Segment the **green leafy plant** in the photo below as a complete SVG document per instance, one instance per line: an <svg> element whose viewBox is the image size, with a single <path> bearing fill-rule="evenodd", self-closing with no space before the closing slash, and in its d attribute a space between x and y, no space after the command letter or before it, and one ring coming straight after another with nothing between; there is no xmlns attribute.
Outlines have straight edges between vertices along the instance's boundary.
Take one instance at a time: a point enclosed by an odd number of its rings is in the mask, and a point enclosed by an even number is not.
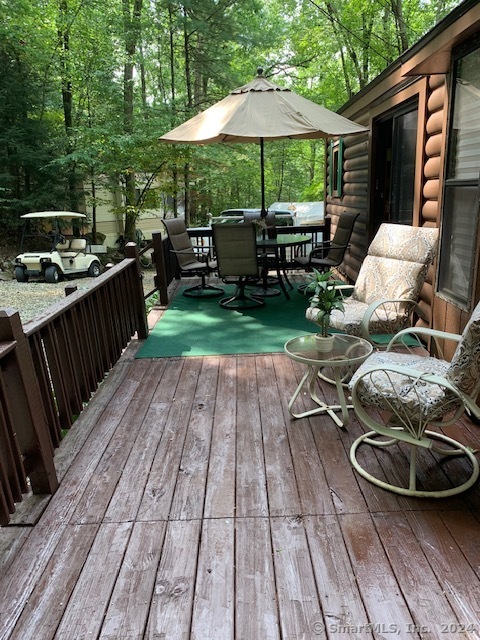
<svg viewBox="0 0 480 640"><path fill-rule="evenodd" d="M309 309L307 309L306 317L317 324L320 328L321 335L327 337L330 323L330 318L332 311L337 310L344 311L344 296L341 289L336 288L336 284L344 284L332 279L333 275L332 271L322 272L314 269L312 274L307 275L310 280L304 290L304 295L311 295ZM314 311L318 309L318 313Z"/></svg>

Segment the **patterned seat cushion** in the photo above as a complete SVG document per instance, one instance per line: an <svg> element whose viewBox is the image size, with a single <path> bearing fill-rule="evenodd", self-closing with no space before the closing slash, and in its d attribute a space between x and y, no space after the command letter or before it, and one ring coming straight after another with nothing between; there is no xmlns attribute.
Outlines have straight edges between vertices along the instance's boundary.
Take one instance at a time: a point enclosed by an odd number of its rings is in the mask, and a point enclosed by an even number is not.
<svg viewBox="0 0 480 640"><path fill-rule="evenodd" d="M330 326L335 329L353 335L361 336L361 324L369 304L351 298L346 301L344 313L336 309L331 315ZM408 316L398 312L398 308L396 308L392 305L385 305L378 308L375 312L370 321L369 328L370 333L382 334L386 333L393 335L405 327ZM307 316L307 320L312 318Z"/></svg>
<svg viewBox="0 0 480 640"><path fill-rule="evenodd" d="M423 382L419 376L427 373L444 377L450 366L448 362L440 359L409 354L403 354L392 352L376 352L365 361L354 374L349 386L351 390L356 382L370 367L379 367L379 369L362 378L357 388L358 397L362 405L373 407L383 411L388 411L408 418L415 426L423 421L425 427L428 421L439 420L445 415L447 403L449 410L455 409L461 403L453 393L446 391L444 387ZM417 372L413 377L387 370L390 365L398 365L410 368Z"/></svg>
<svg viewBox="0 0 480 640"><path fill-rule="evenodd" d="M380 227L361 266L351 297L345 299L343 312L337 310L332 313L331 324L332 328L354 335L361 335L361 324L368 306L383 299L394 300L404 300L407 302L380 306L370 320L369 327L369 334L393 334L405 327L409 317L407 312L409 307L408 302L417 300L429 268L435 256L438 238L438 229L395 224L383 223ZM307 319L315 321L315 312L311 312Z"/></svg>
<svg viewBox="0 0 480 640"><path fill-rule="evenodd" d="M447 379L468 395L472 395L480 379L480 302L472 314L462 334L462 338L458 345L451 361L446 375Z"/></svg>
<svg viewBox="0 0 480 640"><path fill-rule="evenodd" d="M383 298L394 299L404 298L408 300L417 299L428 269L428 265L409 261L367 255L360 270L351 299L368 304Z"/></svg>
<svg viewBox="0 0 480 640"><path fill-rule="evenodd" d="M368 255L396 259L400 259L404 261L428 264L432 263L436 252L438 236L438 229L434 228L420 227L413 227L409 225L404 225L384 223L380 227L368 250Z"/></svg>

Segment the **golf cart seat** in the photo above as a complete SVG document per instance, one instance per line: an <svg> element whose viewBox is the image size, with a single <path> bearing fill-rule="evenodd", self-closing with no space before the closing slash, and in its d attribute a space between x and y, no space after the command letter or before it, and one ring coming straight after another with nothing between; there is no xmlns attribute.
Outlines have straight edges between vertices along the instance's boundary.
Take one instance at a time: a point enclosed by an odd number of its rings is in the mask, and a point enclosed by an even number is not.
<svg viewBox="0 0 480 640"><path fill-rule="evenodd" d="M82 238L73 238L70 243L70 247L71 251L81 252L85 252L86 250L87 243L86 239Z"/></svg>
<svg viewBox="0 0 480 640"><path fill-rule="evenodd" d="M83 238L73 238L70 242L69 250L62 251L62 257L66 257L72 259L82 253L86 253L87 241ZM60 245L57 245L57 248L60 248Z"/></svg>
<svg viewBox="0 0 480 640"><path fill-rule="evenodd" d="M70 247L70 240L66 238L63 238L65 239L61 242L59 242L56 244L56 248L59 252L60 251L63 253L69 249Z"/></svg>

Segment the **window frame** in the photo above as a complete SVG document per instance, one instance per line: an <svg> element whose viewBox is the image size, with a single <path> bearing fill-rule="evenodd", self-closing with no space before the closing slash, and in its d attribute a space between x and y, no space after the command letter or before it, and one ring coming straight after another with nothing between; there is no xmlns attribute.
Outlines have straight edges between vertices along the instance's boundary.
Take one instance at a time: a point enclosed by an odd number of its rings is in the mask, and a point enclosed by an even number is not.
<svg viewBox="0 0 480 640"><path fill-rule="evenodd" d="M448 129L445 158L445 175L442 191L442 203L441 232L436 284L436 295L466 312L470 312L475 301L475 294L477 287L478 236L480 227L480 170L478 179L450 177L451 157L456 150L456 139L453 128L456 114L455 110L456 90L458 74L458 67L461 60L476 51L480 57L480 38L476 37L461 45L452 53L450 77L449 98ZM470 264L462 273L466 278L465 295L459 295L453 280L447 278L452 272L451 266L453 253L452 247L457 239L457 246L461 247L461 235L474 238L473 245L470 255ZM456 213L448 208L448 203L455 202L455 190L458 195L461 189L465 194L473 188L473 206L477 205L476 214L474 210L470 226L465 228L457 223L466 217L452 222L452 217L447 220L447 216ZM461 216L461 211L456 215Z"/></svg>
<svg viewBox="0 0 480 640"><path fill-rule="evenodd" d="M343 191L343 163L344 141L342 137L335 141L331 140L329 149L330 155L330 172L329 191L329 195L338 198L342 197Z"/></svg>

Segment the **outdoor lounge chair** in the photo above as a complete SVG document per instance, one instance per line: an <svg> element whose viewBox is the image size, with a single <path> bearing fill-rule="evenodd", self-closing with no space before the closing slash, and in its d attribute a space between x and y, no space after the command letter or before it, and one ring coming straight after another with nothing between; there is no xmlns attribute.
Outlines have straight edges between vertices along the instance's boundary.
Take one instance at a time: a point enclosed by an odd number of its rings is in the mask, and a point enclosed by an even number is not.
<svg viewBox="0 0 480 640"><path fill-rule="evenodd" d="M299 256L295 257L295 262L303 267L309 272L314 268L321 272L328 271L341 264L344 258L346 250L348 249L355 222L359 215L358 213L344 212L339 218L334 236L331 240L327 240L317 244L307 256ZM303 291L307 285L305 284L298 287L299 291Z"/></svg>
<svg viewBox="0 0 480 640"><path fill-rule="evenodd" d="M458 335L424 328L408 328L398 333L392 340L387 350L374 352L353 375L350 384L354 409L358 418L370 431L357 438L351 446L350 459L355 469L370 482L399 494L421 497L445 497L464 491L474 484L479 474L479 466L473 451L468 447L443 434L440 430L457 422L466 409L478 417L480 410L475 401L480 391L480 303L474 311L462 334ZM449 456L466 455L471 463L471 473L467 480L456 484L451 476L447 476L447 488L424 490L417 481L417 453L420 449L428 450L443 459ZM362 465L357 458L357 449L363 442L382 449L400 443L408 448L408 455L397 446L394 478L390 479L375 476L366 470L373 457L362 457ZM403 352L397 351L407 335L423 336L433 340L441 356L438 340L455 340L458 344L451 361L433 357L419 355L404 347ZM423 460L419 475L424 479L435 478L437 469L431 470ZM448 474L448 468L443 463L437 472ZM378 459L371 466L378 469ZM384 419L378 418L381 411ZM437 430L427 430L431 426Z"/></svg>
<svg viewBox="0 0 480 640"><path fill-rule="evenodd" d="M244 288L250 284L256 284L260 278L257 254L256 237L255 229L253 223L230 225L216 224L212 225L214 242L219 274L226 284L236 284L236 289L233 295L220 299L219 304L224 308L241 310L264 306L265 302L262 298L252 294L248 296Z"/></svg>
<svg viewBox="0 0 480 640"><path fill-rule="evenodd" d="M342 288L351 296L345 298L344 311L334 310L331 315L330 327L335 330L362 337L368 340L378 348L385 348L390 338L400 330L412 325L414 313L419 311L417 304L419 295L429 268L436 254L438 239L438 229L405 225L384 223L380 227L370 246L359 272L355 285L343 285ZM307 319L314 321L317 310L309 308L306 313Z"/></svg>
<svg viewBox="0 0 480 640"><path fill-rule="evenodd" d="M189 237L184 220L180 218L175 218L162 221L167 231L173 252L176 256L181 275L188 277L197 276L201 278L201 282L197 285L187 288L183 291L183 295L190 297L217 297L224 293L224 289L207 284L206 279L212 272L216 270L217 265L215 261L210 258L210 252L204 253L196 252Z"/></svg>

